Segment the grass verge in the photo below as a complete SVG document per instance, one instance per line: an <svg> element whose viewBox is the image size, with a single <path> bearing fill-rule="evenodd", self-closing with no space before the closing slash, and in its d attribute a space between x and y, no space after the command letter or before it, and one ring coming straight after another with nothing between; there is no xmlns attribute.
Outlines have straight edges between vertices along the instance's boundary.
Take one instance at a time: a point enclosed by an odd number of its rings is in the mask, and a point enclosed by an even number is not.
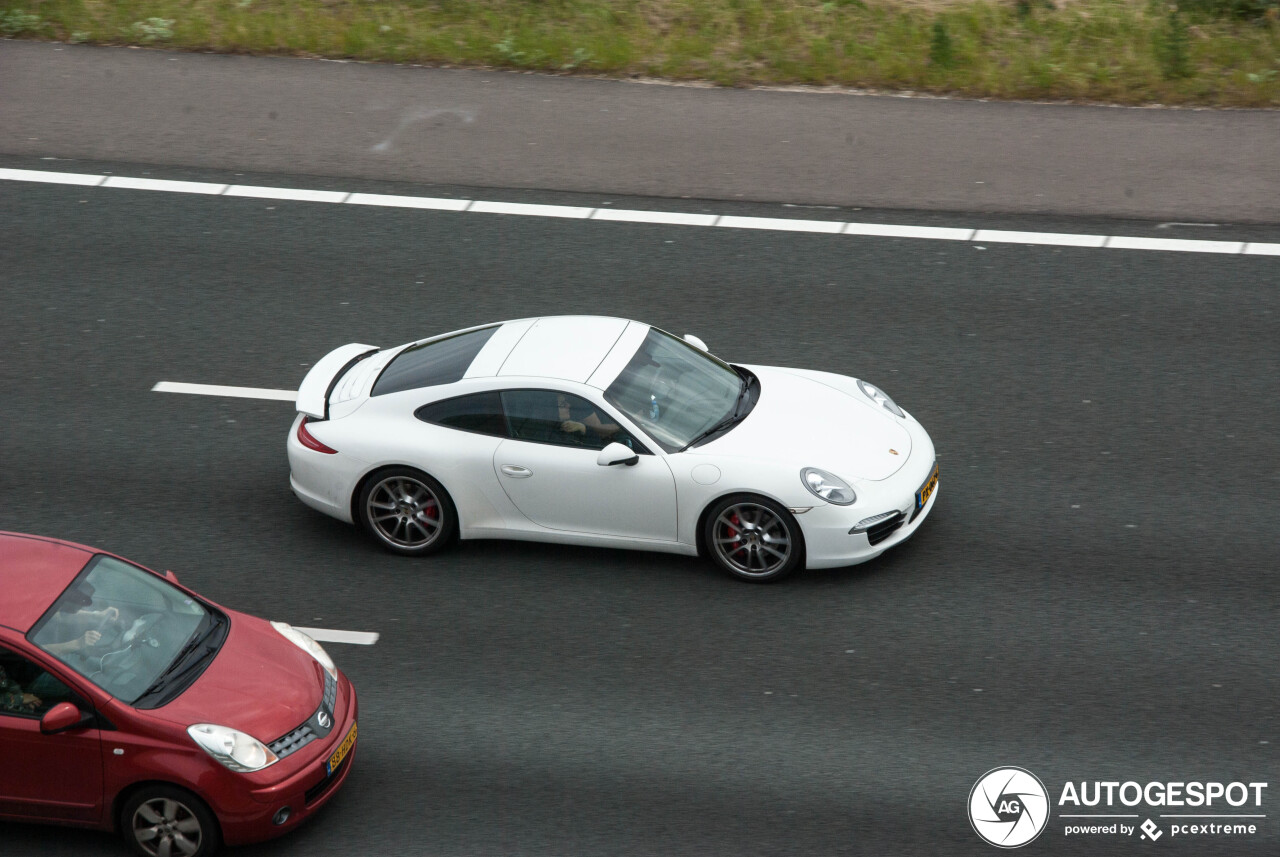
<svg viewBox="0 0 1280 857"><path fill-rule="evenodd" d="M1280 0L1182 0L1182 7L1148 0L1056 0L907 0L366 0L23 0L0 0L0 36L106 44L131 44L214 51L311 56L436 65L505 67L538 71L706 80L729 86L801 84L916 91L978 97L1265 107L1280 105Z"/></svg>

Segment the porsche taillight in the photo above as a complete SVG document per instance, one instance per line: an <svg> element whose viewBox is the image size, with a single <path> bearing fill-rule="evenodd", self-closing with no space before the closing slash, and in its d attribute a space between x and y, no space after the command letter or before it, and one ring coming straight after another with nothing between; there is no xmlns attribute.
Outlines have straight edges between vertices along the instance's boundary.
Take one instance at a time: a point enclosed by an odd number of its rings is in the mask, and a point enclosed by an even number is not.
<svg viewBox="0 0 1280 857"><path fill-rule="evenodd" d="M307 424L312 421L309 417L303 419L299 426L297 433L298 440L306 447L315 451L326 454L336 454L338 451L330 447L321 442L310 433L307 428Z"/></svg>

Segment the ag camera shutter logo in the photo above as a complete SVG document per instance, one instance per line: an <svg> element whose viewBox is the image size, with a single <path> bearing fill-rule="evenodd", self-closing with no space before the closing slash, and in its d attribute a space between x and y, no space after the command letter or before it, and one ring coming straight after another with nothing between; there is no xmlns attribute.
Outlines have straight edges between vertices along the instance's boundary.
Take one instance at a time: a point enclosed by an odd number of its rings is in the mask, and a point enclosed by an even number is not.
<svg viewBox="0 0 1280 857"><path fill-rule="evenodd" d="M1003 848L1017 848L1035 840L1046 826L1049 816L1049 798L1043 783L1032 772L1016 767L1000 767L987 772L974 785L969 796L968 811L971 824L978 835L990 844Z"/></svg>

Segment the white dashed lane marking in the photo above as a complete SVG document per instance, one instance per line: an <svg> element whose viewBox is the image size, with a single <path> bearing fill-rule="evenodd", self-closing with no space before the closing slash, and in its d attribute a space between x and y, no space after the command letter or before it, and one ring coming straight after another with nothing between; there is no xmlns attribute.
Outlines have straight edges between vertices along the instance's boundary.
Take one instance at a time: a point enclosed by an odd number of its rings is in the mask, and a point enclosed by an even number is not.
<svg viewBox="0 0 1280 857"><path fill-rule="evenodd" d="M514 216L560 218L714 228L749 229L857 236L1056 246L1104 249L1280 256L1280 243L1149 238L1145 237L998 230L721 215L533 204L237 185L16 169L0 169L0 180L104 187L125 190L142 190L276 200L389 207ZM198 392L173 389L168 392Z"/></svg>
<svg viewBox="0 0 1280 857"><path fill-rule="evenodd" d="M160 381L153 386L152 391L213 396L289 401L296 401L297 390L285 390L176 382Z"/></svg>
<svg viewBox="0 0 1280 857"><path fill-rule="evenodd" d="M380 635L375 632L362 632L294 626L298 630L319 642L324 642L360 645L372 645L376 643Z"/></svg>

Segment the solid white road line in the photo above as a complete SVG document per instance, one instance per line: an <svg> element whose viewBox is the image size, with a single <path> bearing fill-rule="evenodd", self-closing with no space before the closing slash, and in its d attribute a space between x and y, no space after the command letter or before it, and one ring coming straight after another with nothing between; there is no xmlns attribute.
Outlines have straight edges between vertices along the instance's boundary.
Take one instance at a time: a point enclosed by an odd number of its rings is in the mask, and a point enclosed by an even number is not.
<svg viewBox="0 0 1280 857"><path fill-rule="evenodd" d="M886 224L846 223L842 234L851 235L882 237L913 238L936 240L949 240L970 241L976 230L963 228L928 227Z"/></svg>
<svg viewBox="0 0 1280 857"><path fill-rule="evenodd" d="M298 630L319 642L327 642L360 645L373 645L378 640L380 635L375 632L361 632L313 628L294 626Z"/></svg>
<svg viewBox="0 0 1280 857"><path fill-rule="evenodd" d="M553 205L529 204L480 201L475 201L470 204L469 212L531 216L583 219L588 218L594 210L590 208Z"/></svg>
<svg viewBox="0 0 1280 857"><path fill-rule="evenodd" d="M238 185L234 185L226 189L224 196L311 202L342 203L350 196L350 192L327 191Z"/></svg>
<svg viewBox="0 0 1280 857"><path fill-rule="evenodd" d="M357 193L352 193L345 202L349 204L438 210L455 211L465 211L470 204L471 200Z"/></svg>
<svg viewBox="0 0 1280 857"><path fill-rule="evenodd" d="M1043 233L979 229L975 234L972 240L976 242L993 243L1009 243L1102 248L1106 241L1106 236L1081 234Z"/></svg>
<svg viewBox="0 0 1280 857"><path fill-rule="evenodd" d="M840 233L845 225L841 222L808 220L730 216L722 216L716 224L716 227L756 229L783 231L812 232L835 234Z"/></svg>
<svg viewBox="0 0 1280 857"><path fill-rule="evenodd" d="M1246 255L1271 255L1280 256L1280 243L1247 243L1243 252Z"/></svg>
<svg viewBox="0 0 1280 857"><path fill-rule="evenodd" d="M1167 251L1220 253L1229 254L1241 254L1245 245L1241 242L1171 239L1161 239L1138 237L1112 236L1107 239L1106 247L1120 249L1158 250Z"/></svg>
<svg viewBox="0 0 1280 857"><path fill-rule="evenodd" d="M4 180L38 182L45 183L94 186L102 184L108 178L103 175L98 175L12 169L0 169L0 179Z"/></svg>
<svg viewBox="0 0 1280 857"><path fill-rule="evenodd" d="M105 187L138 190L148 190L213 195L223 194L227 189L229 185L212 183L162 180L131 177L110 176L101 185Z"/></svg>
<svg viewBox="0 0 1280 857"><path fill-rule="evenodd" d="M297 391L272 389L160 381L153 386L152 391L201 395L259 399L287 401L296 401Z"/></svg>
<svg viewBox="0 0 1280 857"><path fill-rule="evenodd" d="M709 214L700 214L617 209L607 208L597 208L591 219L607 221L677 225L700 226L708 227L716 224L717 216Z"/></svg>
<svg viewBox="0 0 1280 857"><path fill-rule="evenodd" d="M652 211L631 211L599 208L373 194L179 181L0 168L0 180L109 187L120 189L156 190L237 197L496 214L724 228L809 232L858 236L1000 243L1173 252L1193 252L1238 255L1280 256L1280 243L1171 239L1083 234L1015 231L755 217Z"/></svg>

